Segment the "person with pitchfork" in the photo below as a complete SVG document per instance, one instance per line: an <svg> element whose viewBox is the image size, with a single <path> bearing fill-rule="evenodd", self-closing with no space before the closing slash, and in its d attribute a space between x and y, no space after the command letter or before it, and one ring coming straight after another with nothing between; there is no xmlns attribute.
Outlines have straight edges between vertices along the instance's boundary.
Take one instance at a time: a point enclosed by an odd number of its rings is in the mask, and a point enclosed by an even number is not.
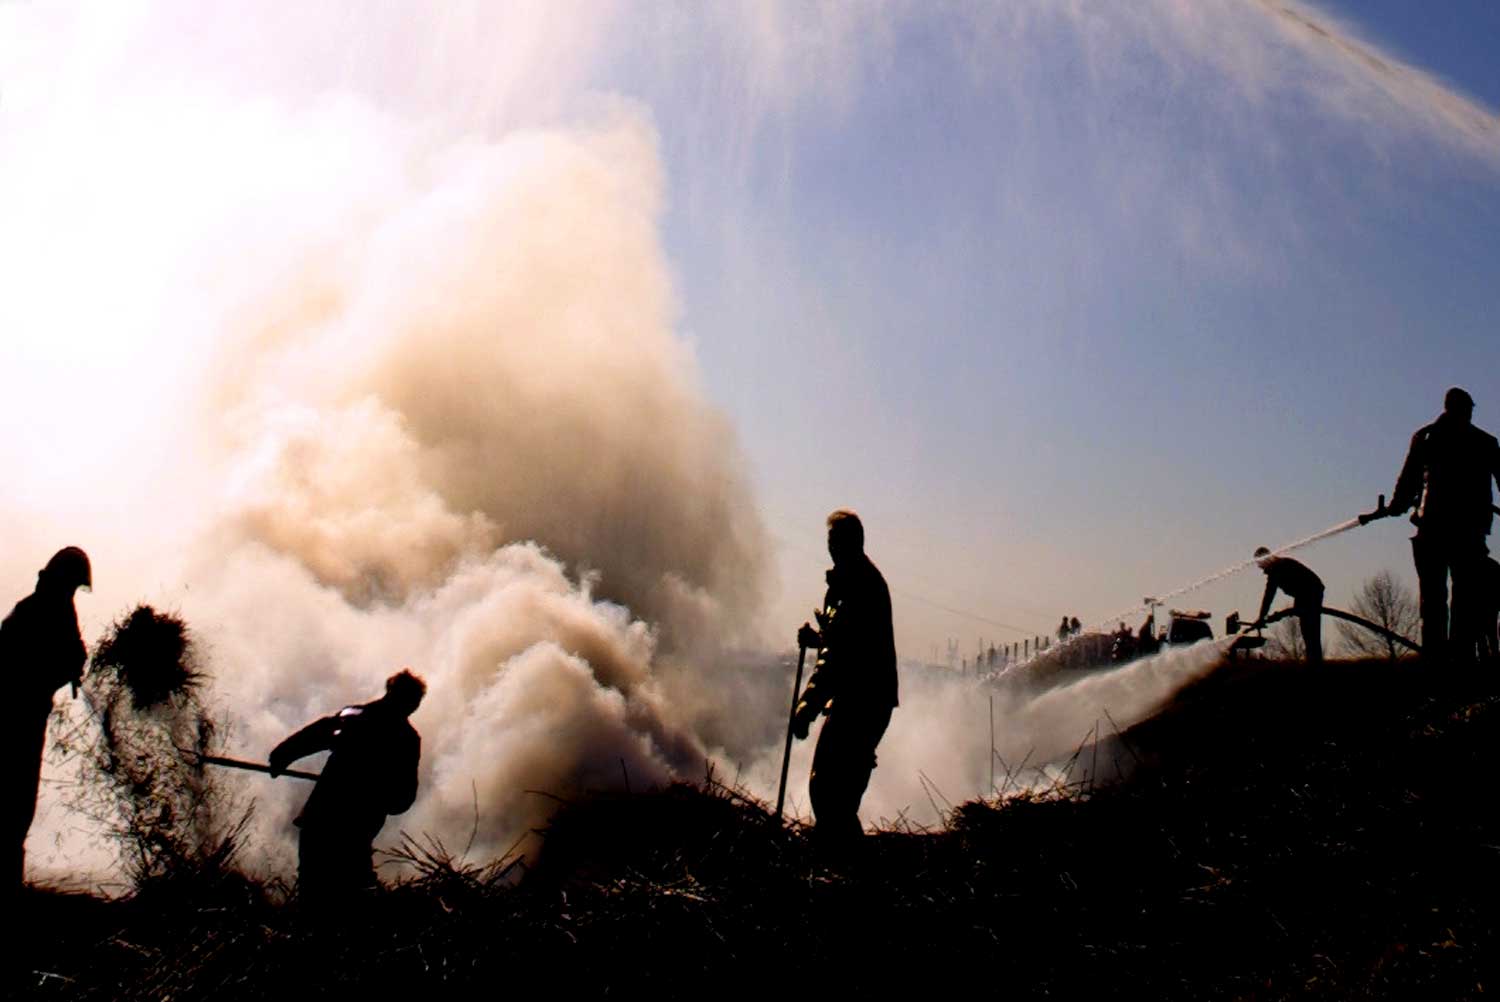
<svg viewBox="0 0 1500 1002"><path fill-rule="evenodd" d="M419 707L427 689L424 681L407 669L387 678L384 696L372 702L346 707L305 727L278 744L268 758L271 776L282 774L293 761L320 751L332 751L313 790L294 823L300 828L298 893L304 901L316 904L335 901L377 886L372 863L373 841L389 815L400 814L412 805L417 794L420 737L407 718Z"/></svg>

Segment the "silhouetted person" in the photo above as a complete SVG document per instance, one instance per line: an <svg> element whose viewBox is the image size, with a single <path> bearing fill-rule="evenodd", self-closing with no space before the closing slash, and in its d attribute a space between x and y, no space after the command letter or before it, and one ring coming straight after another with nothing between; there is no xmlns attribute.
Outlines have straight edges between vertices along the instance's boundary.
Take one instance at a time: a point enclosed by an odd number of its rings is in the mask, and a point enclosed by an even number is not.
<svg viewBox="0 0 1500 1002"><path fill-rule="evenodd" d="M1418 527L1411 544L1419 583L1423 654L1434 657L1446 653L1450 636L1453 640L1452 651L1462 660L1474 659L1478 633L1475 608L1493 515L1492 483L1500 482L1500 446L1495 437L1472 425L1473 399L1463 390L1454 386L1445 395L1443 415L1414 434L1386 514L1396 515L1415 508L1411 521ZM1453 616L1450 628L1448 609L1448 577L1453 580Z"/></svg>
<svg viewBox="0 0 1500 1002"><path fill-rule="evenodd" d="M1060 641L1064 641L1070 636L1070 627L1068 618L1065 614L1062 619L1057 631L1057 636Z"/></svg>
<svg viewBox="0 0 1500 1002"><path fill-rule="evenodd" d="M24 843L35 814L47 720L52 709L54 693L62 686L80 682L86 654L73 601L77 588L91 589L91 567L86 553L75 546L58 551L39 573L35 592L18 602L0 626L0 660L7 688L3 722L5 741L3 797L7 828L8 894L14 894L24 882Z"/></svg>
<svg viewBox="0 0 1500 1002"><path fill-rule="evenodd" d="M1070 622L1070 634L1075 636L1081 632L1081 622L1075 615Z"/></svg>
<svg viewBox="0 0 1500 1002"><path fill-rule="evenodd" d="M1136 650L1138 654L1145 655L1154 654L1160 648L1156 638L1156 629L1154 613L1149 613L1136 635Z"/></svg>
<svg viewBox="0 0 1500 1002"><path fill-rule="evenodd" d="M407 718L420 704L427 690L424 681L406 669L387 678L385 696L372 702L348 707L308 725L279 744L268 757L272 775L278 775L297 759L321 751L331 751L321 775L295 823L299 826L299 892L305 900L320 901L375 887L376 881L372 864L372 843L388 816L408 810L416 796L421 739Z"/></svg>
<svg viewBox="0 0 1500 1002"><path fill-rule="evenodd" d="M1298 617L1309 663L1317 664L1323 661L1321 641L1321 615L1324 593L1324 585L1320 578L1305 565L1294 559L1282 556L1273 556L1267 547L1259 547L1254 554L1256 561L1267 577L1266 586L1256 623L1263 623L1278 590L1293 598L1293 610Z"/></svg>
<svg viewBox="0 0 1500 1002"><path fill-rule="evenodd" d="M822 610L816 613L819 629L805 622L797 634L800 645L819 650L817 661L794 713L793 734L802 740L820 712L825 716L812 763L809 791L820 839L841 840L862 835L857 811L876 763L876 748L898 703L896 657L889 590L880 572L864 553L864 529L856 513L840 509L828 516L828 549L834 565L826 574L827 588Z"/></svg>

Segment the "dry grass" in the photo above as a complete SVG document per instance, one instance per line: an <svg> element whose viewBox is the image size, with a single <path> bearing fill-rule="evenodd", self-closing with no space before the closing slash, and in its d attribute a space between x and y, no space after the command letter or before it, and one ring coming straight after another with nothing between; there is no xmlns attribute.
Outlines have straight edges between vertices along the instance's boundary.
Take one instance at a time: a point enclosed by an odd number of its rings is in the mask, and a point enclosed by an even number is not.
<svg viewBox="0 0 1500 1002"><path fill-rule="evenodd" d="M916 979L939 992L964 982L987 994L1193 998L1467 998L1492 985L1500 827L1491 819L1487 782L1500 745L1500 711L1488 676L1440 675L1403 665L1342 664L1315 673L1300 666L1261 663L1228 667L1186 692L1167 713L1123 735L1143 764L1129 784L1071 797L1064 791L959 805L940 832L887 831L866 838L852 855L825 855L804 830L775 825L765 805L715 782L564 804L544 834L544 850L529 873L513 860L473 868L434 842L404 842L418 875L339 914L311 916L244 885L156 902L44 901L60 914L20 974L37 997L126 998L344 997L357 991L492 995L525 987L560 995L800 992L817 986L883 996Z"/></svg>
<svg viewBox="0 0 1500 1002"><path fill-rule="evenodd" d="M220 738L217 722L199 697L204 678L199 653L183 620L141 605L109 627L96 644L82 687L84 719L54 718L53 755L77 759L80 782L71 788L66 806L84 816L114 841L126 874L137 889L152 881L201 885L230 874L249 819L249 810L204 770L197 756L214 751Z"/></svg>
<svg viewBox="0 0 1500 1002"><path fill-rule="evenodd" d="M184 621L174 614L160 612L143 604L112 625L96 645L90 661L90 674L108 676L114 686L129 694L134 710L143 710L160 705L196 689L203 679L197 652Z"/></svg>

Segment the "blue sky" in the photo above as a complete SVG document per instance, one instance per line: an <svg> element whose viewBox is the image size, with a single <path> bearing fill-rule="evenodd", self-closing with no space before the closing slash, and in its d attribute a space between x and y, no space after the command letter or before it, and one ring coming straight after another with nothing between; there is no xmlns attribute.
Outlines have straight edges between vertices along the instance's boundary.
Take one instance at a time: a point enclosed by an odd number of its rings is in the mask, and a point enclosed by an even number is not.
<svg viewBox="0 0 1500 1002"><path fill-rule="evenodd" d="M790 66L790 95L757 98L746 116L702 96L742 93L710 57L699 67L626 72L618 88L649 103L662 137L669 189L666 245L710 395L728 410L750 457L765 518L782 546L779 615L790 623L818 596L822 513L837 504L858 507L869 521L870 549L898 591L898 622L908 654L926 656L942 639L1019 638L994 622L1042 633L1066 611L1091 622L1246 557L1256 544L1279 545L1350 517L1391 487L1411 431L1437 413L1446 386L1465 384L1479 401L1476 423L1499 428L1500 135L1491 116L1500 99L1500 12L1483 3L1445 5L1438 16L1395 2L1304 7L1306 14L1398 70L1395 84L1303 33L1289 38L1260 4L1150 5L1123 17L1105 6L1072 16L1035 4L1013 23L976 29L971 10L891 18L868 51L832 46L826 76ZM1386 521L1306 550L1337 603L1382 566L1412 581L1404 522ZM1252 570L1200 597L1217 614L1256 606L1261 580ZM1448 125L1433 101L1457 100L1483 120L1477 131ZM943 613L931 603L965 609L983 619Z"/></svg>
<svg viewBox="0 0 1500 1002"><path fill-rule="evenodd" d="M746 456L756 502L777 549L768 619L786 643L821 592L824 514L851 505L866 516L870 550L894 587L902 652L923 657L948 639L1008 641L1049 630L1064 612L1094 623L1248 556L1345 520L1391 489L1411 431L1434 416L1449 384L1470 389L1479 425L1499 429L1500 73L1500 10L1486 0L1451 2L1434 11L1395 0L1325 0L1315 6L1257 0L935 2L820 0L499 4L326 6L268 16L260 6L229 15L191 4L125 7L0 6L0 22L34 30L0 35L6 106L44 143L97 119L118 129L120 81L163 102L164 159L157 171L129 134L111 154L123 187L167 177L214 140L184 134L196 93L228 92L250 122L275 105L293 134L343 107L352 132L327 137L329 149L402 151L407 133L493 141L518 126L583 127L622 104L651 125L665 195L659 237L676 295L677 329L694 349L705 394L728 416ZM1388 520L1306 550L1337 604L1382 567L1412 581L1405 523ZM108 241L86 240L84 259L58 259L55 280L70 289L74 265L128 286L140 330L162 328L159 305L118 275ZM1253 570L1193 599L1216 614L1255 607L1261 582ZM234 188L190 170L190 190L172 191L172 209L234 197ZM136 251L140 270L175 281L186 272L175 259L153 264ZM185 323L174 344L212 337L208 325Z"/></svg>

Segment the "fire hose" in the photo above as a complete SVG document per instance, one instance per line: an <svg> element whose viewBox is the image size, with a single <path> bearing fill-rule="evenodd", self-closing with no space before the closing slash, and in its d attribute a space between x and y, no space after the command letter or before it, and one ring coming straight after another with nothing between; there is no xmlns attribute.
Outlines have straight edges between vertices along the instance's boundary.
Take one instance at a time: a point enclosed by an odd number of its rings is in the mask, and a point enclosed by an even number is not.
<svg viewBox="0 0 1500 1002"><path fill-rule="evenodd" d="M1400 513L1389 509L1386 504L1385 495L1381 494L1378 498L1377 507L1372 511L1358 515L1358 521L1361 526L1365 525L1372 521L1393 516ZM1491 512L1500 516L1500 506L1490 504Z"/></svg>
<svg viewBox="0 0 1500 1002"><path fill-rule="evenodd" d="M1367 629L1393 642L1401 644L1417 653L1421 653L1421 648L1419 644L1395 632L1364 618L1348 612L1323 605L1320 609L1321 615L1343 620ZM1288 607L1271 614L1260 625L1268 626L1287 617L1300 614L1296 607Z"/></svg>

